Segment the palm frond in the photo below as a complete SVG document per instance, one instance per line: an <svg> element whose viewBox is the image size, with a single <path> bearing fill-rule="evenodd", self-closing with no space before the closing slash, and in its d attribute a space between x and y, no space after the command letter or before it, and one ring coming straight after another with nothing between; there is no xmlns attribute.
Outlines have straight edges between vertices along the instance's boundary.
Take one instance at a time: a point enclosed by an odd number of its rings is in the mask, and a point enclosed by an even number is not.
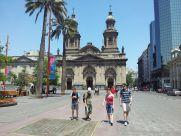
<svg viewBox="0 0 181 136"><path fill-rule="evenodd" d="M36 15L35 23L36 23L39 15L42 11L43 7L42 5L41 7L37 14Z"/></svg>
<svg viewBox="0 0 181 136"><path fill-rule="evenodd" d="M35 11L36 10L39 8L41 8L43 5L43 3L39 1L27 0L26 1L27 3L25 5L26 9L25 13L29 13L29 16L31 16Z"/></svg>

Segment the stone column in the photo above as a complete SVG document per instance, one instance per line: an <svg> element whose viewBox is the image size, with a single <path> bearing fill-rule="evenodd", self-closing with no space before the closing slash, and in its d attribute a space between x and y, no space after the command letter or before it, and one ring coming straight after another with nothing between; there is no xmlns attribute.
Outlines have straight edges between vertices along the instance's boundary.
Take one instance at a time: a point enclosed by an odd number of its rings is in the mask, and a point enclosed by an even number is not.
<svg viewBox="0 0 181 136"><path fill-rule="evenodd" d="M121 79L122 77L121 81L122 85L124 83L126 83L126 66L121 66Z"/></svg>
<svg viewBox="0 0 181 136"><path fill-rule="evenodd" d="M97 66L96 68L95 66L96 72L96 84L105 84L105 74L104 76L105 72L105 69L102 67Z"/></svg>
<svg viewBox="0 0 181 136"><path fill-rule="evenodd" d="M116 68L116 72L117 76L116 74L116 80L115 85L121 85L122 83L122 78L123 80L122 75L122 70L121 66L117 66Z"/></svg>
<svg viewBox="0 0 181 136"><path fill-rule="evenodd" d="M74 84L78 85L76 84L78 84L82 85L83 83L83 73L82 75L83 71L83 67L79 67L75 66L74 71L74 75L75 73L74 78Z"/></svg>

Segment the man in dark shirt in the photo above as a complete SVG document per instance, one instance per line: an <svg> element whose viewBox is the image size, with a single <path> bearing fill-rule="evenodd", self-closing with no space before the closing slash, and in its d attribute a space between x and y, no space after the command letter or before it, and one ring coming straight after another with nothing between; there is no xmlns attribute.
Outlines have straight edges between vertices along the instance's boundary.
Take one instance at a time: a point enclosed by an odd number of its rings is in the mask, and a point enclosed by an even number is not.
<svg viewBox="0 0 181 136"><path fill-rule="evenodd" d="M73 90L72 95L71 93L72 103L71 107L72 111L72 119L71 120L75 119L78 120L78 116L79 104L79 94L76 90L76 88L71 89ZM76 117L74 117L74 112L76 109Z"/></svg>
<svg viewBox="0 0 181 136"><path fill-rule="evenodd" d="M128 122L127 120L130 109L130 107L132 100L131 91L127 89L129 88L125 85L124 87L120 92L120 101L122 106L124 119L125 122L124 123L125 126L127 126Z"/></svg>

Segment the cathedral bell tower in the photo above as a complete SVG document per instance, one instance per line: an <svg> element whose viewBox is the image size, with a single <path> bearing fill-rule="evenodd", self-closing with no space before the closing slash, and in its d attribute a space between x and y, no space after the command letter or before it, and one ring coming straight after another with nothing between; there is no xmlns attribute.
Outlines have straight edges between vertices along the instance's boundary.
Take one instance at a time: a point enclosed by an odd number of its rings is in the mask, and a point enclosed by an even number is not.
<svg viewBox="0 0 181 136"><path fill-rule="evenodd" d="M118 33L116 29L115 28L115 22L116 22L113 15L112 14L111 7L110 5L110 10L108 16L106 20L106 27L107 25L106 29L103 34L104 40L104 46L102 47L102 51L108 53L112 53L119 52L118 50L117 43L117 39Z"/></svg>
<svg viewBox="0 0 181 136"><path fill-rule="evenodd" d="M80 48L80 39L81 37L78 31L78 25L74 11L74 10L73 8L73 12L71 16L72 21L75 21L76 25L76 32L74 36L75 37L71 37L67 35L66 34L67 37L65 43L66 47L65 45L66 53L67 54L74 54L78 53L78 52Z"/></svg>

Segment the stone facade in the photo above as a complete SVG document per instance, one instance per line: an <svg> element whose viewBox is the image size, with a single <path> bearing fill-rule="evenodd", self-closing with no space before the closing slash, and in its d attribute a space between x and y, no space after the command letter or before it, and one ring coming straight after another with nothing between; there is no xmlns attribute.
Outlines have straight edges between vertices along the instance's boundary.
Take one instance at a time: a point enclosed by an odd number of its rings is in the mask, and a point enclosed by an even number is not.
<svg viewBox="0 0 181 136"><path fill-rule="evenodd" d="M67 89L71 89L73 85L74 86L79 89L85 89L90 86L93 90L96 87L102 89L103 89L108 86L110 87L113 86L119 86L126 82L126 62L127 60L125 56L124 47L122 47L122 51L120 52L118 48L117 39L118 33L114 26L115 24L115 20L113 16L111 10L106 20L106 25L107 27L103 34L104 40L104 44L101 50L96 47L91 43L87 43L87 45L81 48L80 47L80 39L81 37L77 29L76 35L72 38L70 38L67 34L65 37L65 41L64 41L66 49L66 85ZM76 21L78 27L78 24L75 18L75 14L73 14L72 19ZM60 61L59 65L61 68L62 61Z"/></svg>
<svg viewBox="0 0 181 136"><path fill-rule="evenodd" d="M170 64L170 79L172 87L176 89L181 89L181 47L180 45L180 49L176 49L172 50L171 55L171 59L172 57Z"/></svg>

